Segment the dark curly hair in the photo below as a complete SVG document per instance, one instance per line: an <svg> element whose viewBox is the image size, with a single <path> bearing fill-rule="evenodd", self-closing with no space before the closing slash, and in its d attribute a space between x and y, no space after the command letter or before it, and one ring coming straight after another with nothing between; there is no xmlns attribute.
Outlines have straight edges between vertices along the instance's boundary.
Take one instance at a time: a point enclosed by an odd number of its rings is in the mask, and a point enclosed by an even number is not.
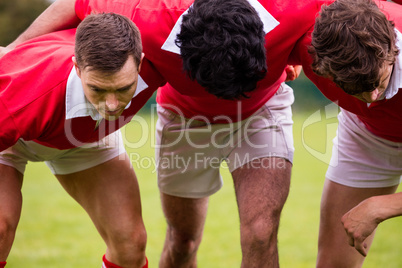
<svg viewBox="0 0 402 268"><path fill-rule="evenodd" d="M312 37L311 47L308 49L313 58L312 68L319 75L331 77L336 84L348 94L353 95L359 94L363 92L371 92L380 85L381 71L386 64L394 64L396 57L399 52L396 46L396 34L394 30L394 23L388 20L377 5L371 0L338 0L328 6L323 6L319 15L316 20Z"/></svg>
<svg viewBox="0 0 402 268"><path fill-rule="evenodd" d="M257 82L263 78L267 71L265 48L265 34L263 30L263 24L256 11L246 0L196 0L189 10L188 14L184 15L180 33L177 36L176 43L180 48L184 71L186 71L191 79L196 81L210 93L220 98L227 99L238 99L242 97L248 97L246 93L255 89Z"/></svg>

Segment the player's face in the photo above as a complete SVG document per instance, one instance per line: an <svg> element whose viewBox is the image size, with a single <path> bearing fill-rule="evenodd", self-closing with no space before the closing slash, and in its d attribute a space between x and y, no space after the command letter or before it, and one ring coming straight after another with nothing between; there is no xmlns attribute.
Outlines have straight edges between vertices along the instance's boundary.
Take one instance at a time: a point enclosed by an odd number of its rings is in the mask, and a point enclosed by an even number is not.
<svg viewBox="0 0 402 268"><path fill-rule="evenodd" d="M125 108L132 99L137 87L139 69L135 63L134 58L130 56L123 67L117 72L113 74L106 74L100 71L84 69L85 70L77 70L78 75L80 76L84 91L84 93L88 101L94 106L101 116L107 120L116 120L123 112Z"/></svg>
<svg viewBox="0 0 402 268"><path fill-rule="evenodd" d="M375 91L368 92L364 92L359 94L353 95L355 97L364 102L368 103L372 103L383 99L384 97L385 92L388 86L391 76L393 68L393 65L388 65L388 64L383 68L379 87L374 90Z"/></svg>

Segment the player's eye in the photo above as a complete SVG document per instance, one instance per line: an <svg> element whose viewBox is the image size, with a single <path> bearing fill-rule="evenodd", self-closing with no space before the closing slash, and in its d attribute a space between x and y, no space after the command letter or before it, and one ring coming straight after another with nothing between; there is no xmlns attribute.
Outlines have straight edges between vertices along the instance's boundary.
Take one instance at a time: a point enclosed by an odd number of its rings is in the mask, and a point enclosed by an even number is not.
<svg viewBox="0 0 402 268"><path fill-rule="evenodd" d="M96 93L102 93L106 91L107 90L99 89L101 88L92 87L91 90Z"/></svg>

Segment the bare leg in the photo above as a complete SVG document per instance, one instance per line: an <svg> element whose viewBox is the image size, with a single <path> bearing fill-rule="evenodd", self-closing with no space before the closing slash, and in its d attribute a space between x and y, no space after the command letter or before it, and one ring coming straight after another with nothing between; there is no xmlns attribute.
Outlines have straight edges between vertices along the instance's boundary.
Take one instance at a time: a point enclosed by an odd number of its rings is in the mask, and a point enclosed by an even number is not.
<svg viewBox="0 0 402 268"><path fill-rule="evenodd" d="M22 205L22 199L21 190L23 179L23 175L14 168L6 165L0 164L0 234L0 261L6 261L12 246L14 239L17 226L20 218Z"/></svg>
<svg viewBox="0 0 402 268"><path fill-rule="evenodd" d="M192 268L197 267L196 253L201 242L208 205L208 198L193 199L177 197L161 193L162 206L167 222L167 230L164 247L160 261L159 267L164 268Z"/></svg>
<svg viewBox="0 0 402 268"><path fill-rule="evenodd" d="M232 173L234 182L239 211L241 231L242 263L241 267L248 268L254 267L258 268L271 267L279 267L277 243L277 235L281 212L288 195L290 183L291 171L291 163L281 158L262 158L249 163L237 169Z"/></svg>
<svg viewBox="0 0 402 268"><path fill-rule="evenodd" d="M92 168L76 173L65 175L56 175L60 182L69 194L84 208L91 218L107 246L107 251L106 256L109 261L123 267L130 268L142 267L145 263L146 232L142 219L139 189L135 174L130 164L128 155L121 161L118 157Z"/></svg>
<svg viewBox="0 0 402 268"><path fill-rule="evenodd" d="M368 197L393 193L397 190L397 186L382 188L354 188L342 185L326 179L322 196L321 205L320 225L317 263L317 267L324 268L355 268L362 267L364 261L364 257L358 253L355 249L348 244L348 238L341 222L341 217L347 212ZM369 248L374 237L374 232L366 241Z"/></svg>

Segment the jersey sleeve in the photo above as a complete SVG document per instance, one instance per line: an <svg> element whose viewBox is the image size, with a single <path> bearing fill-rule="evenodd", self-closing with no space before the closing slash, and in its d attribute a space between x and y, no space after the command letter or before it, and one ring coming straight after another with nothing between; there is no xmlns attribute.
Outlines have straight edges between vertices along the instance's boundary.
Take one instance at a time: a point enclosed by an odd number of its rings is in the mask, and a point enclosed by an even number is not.
<svg viewBox="0 0 402 268"><path fill-rule="evenodd" d="M55 128L64 116L65 98L65 81L73 65L71 58L74 53L74 39L75 29L71 29L52 33L30 40L20 45L2 57L0 61L0 150L4 150L12 145L20 138L31 140L53 133Z"/></svg>
<svg viewBox="0 0 402 268"><path fill-rule="evenodd" d="M12 117L9 113L7 108L4 104L2 100L0 98L0 151L2 151L10 147L15 144L20 137L20 135L17 129Z"/></svg>
<svg viewBox="0 0 402 268"><path fill-rule="evenodd" d="M164 78L158 71L150 61L145 57L142 62L140 75L144 80L150 89L155 90L160 87L166 84L166 80Z"/></svg>
<svg viewBox="0 0 402 268"><path fill-rule="evenodd" d="M392 0L392 2L394 2L398 4L402 4L402 0ZM388 1L386 0L380 0L383 1Z"/></svg>
<svg viewBox="0 0 402 268"><path fill-rule="evenodd" d="M91 14L92 10L90 4L90 0L76 0L75 5L75 10L77 17L81 20L83 20L87 15Z"/></svg>

